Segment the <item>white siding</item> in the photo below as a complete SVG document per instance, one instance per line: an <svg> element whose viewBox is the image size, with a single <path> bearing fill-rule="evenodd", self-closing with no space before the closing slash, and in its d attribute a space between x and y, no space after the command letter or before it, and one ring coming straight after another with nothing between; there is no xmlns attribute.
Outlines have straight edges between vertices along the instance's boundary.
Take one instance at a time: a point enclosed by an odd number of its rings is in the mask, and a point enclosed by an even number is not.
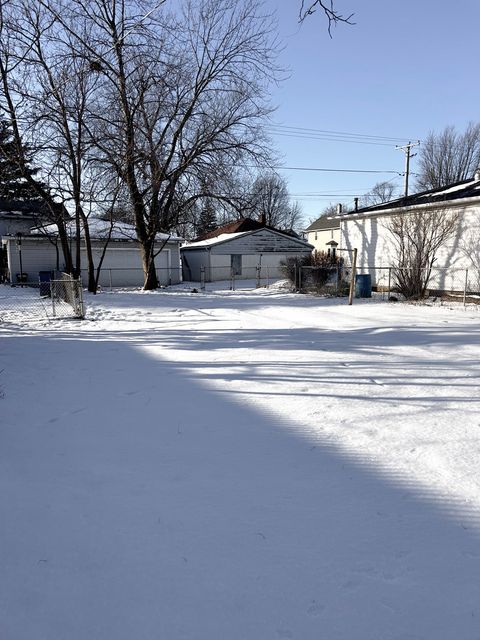
<svg viewBox="0 0 480 640"><path fill-rule="evenodd" d="M185 249L182 253L184 261L184 278L199 281L201 267L205 266L205 275L206 281L214 281L229 280L231 272L231 255L241 255L242 272L236 277L246 279L255 279L257 274L257 266L261 266L261 277L278 278L283 276L280 266L287 258L308 255L312 249L302 241L279 234L266 229L262 229L256 232L237 237L217 245L211 245L207 250L202 247L195 249Z"/></svg>
<svg viewBox="0 0 480 640"><path fill-rule="evenodd" d="M434 271L442 269L448 270L450 275L435 273L431 283L431 288L452 289L452 279L458 279L457 290L461 276L452 275L455 270L463 270L468 269L472 279L476 278L480 280L480 206L472 206L452 209L460 215L457 230L453 237L438 251ZM388 267L396 265L394 239L388 227L390 215L380 215L375 217L363 218L346 218L342 219L341 247L349 249L358 248L358 267L360 271L375 267ZM375 281L375 273L372 269L372 277Z"/></svg>
<svg viewBox="0 0 480 640"><path fill-rule="evenodd" d="M268 229L260 229L260 230L234 238L226 242L221 243L217 245L212 245L210 250L212 254L241 254L290 253L309 253L310 251L303 241L282 234L276 233Z"/></svg>
<svg viewBox="0 0 480 640"><path fill-rule="evenodd" d="M315 250L324 252L328 250L327 242L333 240L338 243L340 242L340 228L313 231L307 231L307 242L312 245L313 245Z"/></svg>
<svg viewBox="0 0 480 640"><path fill-rule="evenodd" d="M99 282L101 286L142 286L144 281L143 271L140 252L138 244L126 243L111 243L106 252L102 267L102 271ZM39 271L61 270L65 268L63 254L59 245L59 260L57 265L57 254L54 246L46 238L31 238L23 237L22 242L22 256L23 272L28 274L29 281L38 282ZM180 282L179 259L179 243L168 243L156 259L157 274L161 284L175 284ZM20 272L20 260L18 247L15 240L3 238L7 248L8 262L12 280L16 282L16 274ZM82 282L87 285L87 259L85 250L82 246L81 256L82 272ZM102 245L93 241L93 261L98 265L102 252Z"/></svg>

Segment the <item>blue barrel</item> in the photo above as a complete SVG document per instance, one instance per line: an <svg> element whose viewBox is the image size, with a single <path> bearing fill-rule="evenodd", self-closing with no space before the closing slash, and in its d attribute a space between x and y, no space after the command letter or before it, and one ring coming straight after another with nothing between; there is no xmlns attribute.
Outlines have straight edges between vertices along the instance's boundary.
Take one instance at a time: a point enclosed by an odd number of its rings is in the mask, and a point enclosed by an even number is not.
<svg viewBox="0 0 480 640"><path fill-rule="evenodd" d="M357 274L356 277L355 288L355 292L356 298L371 298L372 294L371 274Z"/></svg>
<svg viewBox="0 0 480 640"><path fill-rule="evenodd" d="M39 271L39 282L40 296L50 296L51 289L50 288L50 282L52 278L52 271Z"/></svg>

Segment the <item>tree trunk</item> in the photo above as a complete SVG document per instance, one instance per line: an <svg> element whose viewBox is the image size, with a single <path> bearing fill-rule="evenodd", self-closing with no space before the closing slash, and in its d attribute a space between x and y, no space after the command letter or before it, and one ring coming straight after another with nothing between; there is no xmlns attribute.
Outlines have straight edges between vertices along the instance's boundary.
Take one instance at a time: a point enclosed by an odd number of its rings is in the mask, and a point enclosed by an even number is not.
<svg viewBox="0 0 480 640"><path fill-rule="evenodd" d="M88 220L82 210L82 221L84 232L85 245L87 257L88 279L88 291L91 293L96 294L97 290L97 280L95 272L95 266L93 256L90 234Z"/></svg>
<svg viewBox="0 0 480 640"><path fill-rule="evenodd" d="M153 254L154 244L150 239L142 243L141 251L144 274L144 290L153 290L158 288L158 281L155 268L155 262Z"/></svg>

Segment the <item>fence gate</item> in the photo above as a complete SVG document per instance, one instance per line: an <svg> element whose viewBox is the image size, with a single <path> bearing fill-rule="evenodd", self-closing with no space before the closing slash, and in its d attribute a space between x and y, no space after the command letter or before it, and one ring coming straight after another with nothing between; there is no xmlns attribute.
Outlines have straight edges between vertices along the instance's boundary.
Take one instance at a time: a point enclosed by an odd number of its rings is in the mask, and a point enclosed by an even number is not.
<svg viewBox="0 0 480 640"><path fill-rule="evenodd" d="M61 316L65 314L64 305L67 305L67 309L73 317L80 318L84 318L85 312L83 298L82 284L80 279L75 279L70 275L65 273L55 272L55 279L50 281L50 294L52 302L52 312L53 316L57 316L60 311Z"/></svg>
<svg viewBox="0 0 480 640"><path fill-rule="evenodd" d="M81 281L72 277L71 275L59 272L42 272L38 281L20 281L16 284L6 283L0 286L0 321L21 324L30 321L55 318L85 318L85 308Z"/></svg>

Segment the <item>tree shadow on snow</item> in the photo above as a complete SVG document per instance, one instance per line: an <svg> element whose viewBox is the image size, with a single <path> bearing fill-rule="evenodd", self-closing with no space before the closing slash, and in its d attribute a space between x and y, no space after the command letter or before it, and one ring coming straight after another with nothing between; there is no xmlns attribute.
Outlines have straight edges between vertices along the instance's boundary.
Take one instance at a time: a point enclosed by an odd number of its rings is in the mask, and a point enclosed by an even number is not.
<svg viewBox="0 0 480 640"><path fill-rule="evenodd" d="M84 640L90 638L123 640L160 638L197 640L286 638L352 640L476 637L480 612L480 551L477 515L465 504L444 501L400 474L378 470L372 462L353 453L349 455L321 437L312 439L302 431L301 416L293 423L208 383L231 363L169 362L146 349L156 342L177 349L192 349L191 339L174 330L152 338L143 332L102 334L85 331L79 340L73 334L8 338L4 366L10 367L3 403L2 456L6 462L0 477L9 494L1 499L2 578L9 587L4 599L4 637ZM386 337L371 330L346 332L341 336L305 329L284 331L246 330L213 338L199 332L193 343L200 349L239 348L333 349L333 377L324 380L311 363L296 365L310 382L358 385L358 377L337 361L353 349L373 362ZM430 339L440 346L455 339L441 332L417 332L404 327L383 346ZM254 367L245 362L243 374L254 395L257 377ZM287 381L290 373L278 362L278 375Z"/></svg>

